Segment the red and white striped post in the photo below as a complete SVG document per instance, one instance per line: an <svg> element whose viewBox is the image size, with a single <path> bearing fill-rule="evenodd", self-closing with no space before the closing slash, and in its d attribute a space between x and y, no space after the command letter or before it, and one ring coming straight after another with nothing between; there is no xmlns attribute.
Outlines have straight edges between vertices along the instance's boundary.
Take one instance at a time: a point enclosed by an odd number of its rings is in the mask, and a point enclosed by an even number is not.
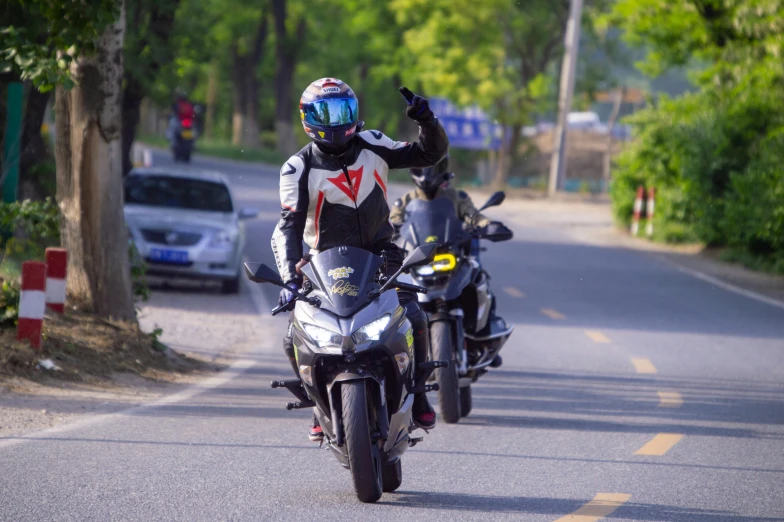
<svg viewBox="0 0 784 522"><path fill-rule="evenodd" d="M633 218L631 228L631 233L634 237L638 234L639 228L639 222L642 210L644 189L642 186L639 186L637 190L636 197L634 202L633 211Z"/></svg>
<svg viewBox="0 0 784 522"><path fill-rule="evenodd" d="M653 234L653 222L655 202L655 191L654 186L648 189L647 195L646 214L647 221L646 230L647 237L651 237Z"/></svg>
<svg viewBox="0 0 784 522"><path fill-rule="evenodd" d="M48 309L58 313L64 313L64 308L66 293L67 250L60 248L47 248L45 255L47 268L46 287L46 305Z"/></svg>
<svg viewBox="0 0 784 522"><path fill-rule="evenodd" d="M46 264L38 261L25 261L22 266L22 277L18 318L17 336L18 340L28 340L33 348L39 349L41 344L41 333L45 307L46 271Z"/></svg>

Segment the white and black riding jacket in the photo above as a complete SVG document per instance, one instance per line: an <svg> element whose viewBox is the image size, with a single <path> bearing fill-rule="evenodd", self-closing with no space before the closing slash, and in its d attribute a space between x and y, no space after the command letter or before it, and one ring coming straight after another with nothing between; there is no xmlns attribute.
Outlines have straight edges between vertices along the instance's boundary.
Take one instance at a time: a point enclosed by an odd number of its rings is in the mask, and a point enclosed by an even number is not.
<svg viewBox="0 0 784 522"><path fill-rule="evenodd" d="M339 156L326 154L311 142L285 162L280 172L281 218L272 236L272 247L281 277L287 282L297 278L295 265L303 256L302 240L313 250L324 250L340 245L360 247L372 250L375 246L390 240L394 230L388 221L390 212L387 200L388 169L434 166L447 153L448 139L437 119L420 125L419 140L413 143L396 142L379 131L365 131L358 133L345 153Z"/></svg>

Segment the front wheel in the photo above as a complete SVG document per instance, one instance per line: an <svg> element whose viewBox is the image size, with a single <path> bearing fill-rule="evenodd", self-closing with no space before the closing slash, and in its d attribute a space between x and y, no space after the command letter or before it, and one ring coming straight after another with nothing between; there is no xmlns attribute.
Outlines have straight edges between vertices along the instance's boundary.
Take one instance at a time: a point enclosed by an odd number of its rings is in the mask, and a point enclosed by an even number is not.
<svg viewBox="0 0 784 522"><path fill-rule="evenodd" d="M381 457L378 445L372 441L370 435L371 431L369 417L369 399L365 381L350 381L342 384L341 389L343 409L343 420L349 464L357 497L361 502L372 503L380 499L382 492L382 480Z"/></svg>
<svg viewBox="0 0 784 522"><path fill-rule="evenodd" d="M450 324L444 321L439 321L430 325L431 347L433 355L433 360L442 361L450 361L447 367L435 370L436 381L439 385L438 399L442 418L445 422L450 424L457 423L461 416L458 373L453 346L453 338Z"/></svg>
<svg viewBox="0 0 784 522"><path fill-rule="evenodd" d="M399 488L402 482L402 463L399 458L395 463L385 466L383 470L382 482L384 492L394 492Z"/></svg>

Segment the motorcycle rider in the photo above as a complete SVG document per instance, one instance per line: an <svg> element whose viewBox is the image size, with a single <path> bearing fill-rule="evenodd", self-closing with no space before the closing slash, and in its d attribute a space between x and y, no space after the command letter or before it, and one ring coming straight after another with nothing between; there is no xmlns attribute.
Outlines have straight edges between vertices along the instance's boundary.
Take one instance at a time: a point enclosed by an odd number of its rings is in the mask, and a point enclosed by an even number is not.
<svg viewBox="0 0 784 522"><path fill-rule="evenodd" d="M491 220L478 212L470 197L465 191L452 188L449 183L454 177L454 173L449 170L449 156L447 155L437 164L431 167L421 168L410 168L410 174L416 188L394 202L390 214L390 220L397 232L406 219L406 207L411 201L416 199L428 201L440 197L447 198L454 204L457 215L466 225L479 228L485 234L499 237L504 236L513 237L513 232L500 222ZM495 297L491 295L492 302L489 319L485 328L490 328L492 324L499 321L503 323L502 329L506 329L502 318L495 315ZM479 239L473 239L471 243L471 250L470 254L479 264ZM500 367L500 355L495 365Z"/></svg>
<svg viewBox="0 0 784 522"><path fill-rule="evenodd" d="M169 122L166 133L167 140L171 143L174 139L176 134L185 120L190 120L192 126L195 115L195 108L188 98L184 91L178 89L175 95L175 99L170 108L169 115Z"/></svg>
<svg viewBox="0 0 784 522"><path fill-rule="evenodd" d="M400 91L408 104L406 115L419 123L419 140L412 143L394 141L379 131L362 131L363 122L358 119L358 100L352 89L343 81L333 78L323 78L310 84L303 93L299 105L303 129L312 140L284 164L280 172L281 218L272 236L272 246L279 272L284 281L299 289L303 278L297 271L297 264L303 258L302 241L316 252L343 245L364 248L385 258L384 272L388 275L395 273L402 263L405 253L392 242L393 229L389 222L389 206L387 200L387 177L389 169L416 167L421 168L436 164L448 151L448 140L446 134L431 110L427 100L401 86ZM419 308L416 294L398 290L400 303L413 327L415 360L419 362L427 361L429 339L426 314ZM435 426L435 412L422 392L414 397L413 420L422 428L429 429ZM299 375L290 325L283 344L294 371ZM314 414L309 436L312 441L323 441L323 432ZM285 289L280 292L279 304L294 308L293 295Z"/></svg>

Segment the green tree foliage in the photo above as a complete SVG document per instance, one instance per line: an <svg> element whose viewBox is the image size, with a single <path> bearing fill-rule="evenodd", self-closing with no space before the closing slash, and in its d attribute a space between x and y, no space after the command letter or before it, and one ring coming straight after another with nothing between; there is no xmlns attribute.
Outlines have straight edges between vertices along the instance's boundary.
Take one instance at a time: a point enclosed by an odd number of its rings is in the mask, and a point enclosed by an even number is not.
<svg viewBox="0 0 784 522"><path fill-rule="evenodd" d="M700 90L675 99L661 98L658 104L632 117L638 139L620 156L613 192L616 215L622 221L628 221L637 184L657 187L656 229L661 240L701 240L711 245L727 246L774 269L784 273L784 221L784 148L781 141L784 134L784 69L780 58L784 52L784 7L779 0L682 0L675 2L652 0L620 0L605 22L623 25L627 41L650 49L641 67L651 74L659 74L667 68L697 61L702 67L693 77Z"/></svg>
<svg viewBox="0 0 784 522"><path fill-rule="evenodd" d="M95 49L95 41L109 24L113 23L120 11L121 3L117 0L96 0L85 6L84 2L73 0L11 0L3 5L3 24L0 28L0 72L16 74L23 80L31 80L38 89L46 92L59 83L69 88L73 83L68 68L71 61L83 53L92 53Z"/></svg>

